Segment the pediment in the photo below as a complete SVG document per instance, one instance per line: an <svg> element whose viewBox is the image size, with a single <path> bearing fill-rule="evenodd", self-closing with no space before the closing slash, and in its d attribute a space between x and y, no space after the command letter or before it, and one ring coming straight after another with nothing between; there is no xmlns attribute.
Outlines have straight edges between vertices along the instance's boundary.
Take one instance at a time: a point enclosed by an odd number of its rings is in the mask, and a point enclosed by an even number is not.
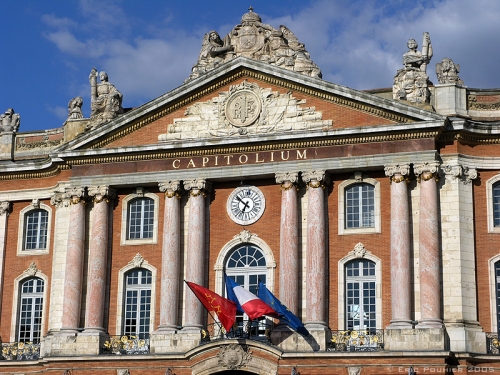
<svg viewBox="0 0 500 375"><path fill-rule="evenodd" d="M149 147L156 145L160 148L187 147L186 142L225 142L228 138L232 142L256 142L278 137L327 136L337 129L384 126L388 125L395 126L410 123L430 121L443 121L443 116L399 102L324 81L319 78L309 77L261 62L242 57L238 58L155 99L118 117L110 122L81 135L58 149L62 153L79 150L107 148L107 149Z"/></svg>

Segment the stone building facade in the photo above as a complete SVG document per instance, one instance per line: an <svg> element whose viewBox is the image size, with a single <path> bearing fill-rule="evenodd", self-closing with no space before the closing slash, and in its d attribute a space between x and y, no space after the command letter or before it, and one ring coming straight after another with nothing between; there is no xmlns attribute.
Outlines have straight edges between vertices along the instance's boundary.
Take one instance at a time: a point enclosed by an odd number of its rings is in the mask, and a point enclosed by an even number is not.
<svg viewBox="0 0 500 375"><path fill-rule="evenodd" d="M185 84L131 111L122 107L122 95L107 79L107 74L91 75L92 118L83 118L81 97L70 100L68 118L63 127L41 132L19 133L19 116L11 109L1 116L0 152L0 334L3 342L0 372L16 374L231 374L350 374L499 372L500 252L497 244L500 228L500 90L469 89L458 77L460 67L447 59L438 65L438 84L432 85L424 69L432 56L429 34L424 34L425 52L411 43L392 89L362 92L322 80L320 70L289 28L266 26L252 10L223 40L214 31L206 34L199 60ZM224 272L254 292L259 279L305 324L308 334L300 334L270 318L250 322L242 315L231 332L223 332L182 281L192 281L224 296Z"/></svg>

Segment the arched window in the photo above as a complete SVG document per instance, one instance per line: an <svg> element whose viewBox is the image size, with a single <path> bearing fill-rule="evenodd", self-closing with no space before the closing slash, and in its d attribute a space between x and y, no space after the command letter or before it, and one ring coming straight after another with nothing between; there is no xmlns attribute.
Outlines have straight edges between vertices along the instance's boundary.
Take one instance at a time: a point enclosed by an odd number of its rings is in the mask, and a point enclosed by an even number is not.
<svg viewBox="0 0 500 375"><path fill-rule="evenodd" d="M47 247L47 243L48 221L49 216L47 211L42 209L29 211L25 216L23 250L45 250Z"/></svg>
<svg viewBox="0 0 500 375"><path fill-rule="evenodd" d="M375 189L373 185L365 183L351 185L345 189L345 229L356 228L370 228L375 227Z"/></svg>
<svg viewBox="0 0 500 375"><path fill-rule="evenodd" d="M495 270L494 269L495 274L495 278L496 302L496 323L497 331L500 331L500 279L500 261L497 261L494 266Z"/></svg>
<svg viewBox="0 0 500 375"><path fill-rule="evenodd" d="M492 191L493 205L493 215L494 227L500 227L500 182L497 182L497 183L493 185Z"/></svg>
<svg viewBox="0 0 500 375"><path fill-rule="evenodd" d="M258 285L261 281L265 286L267 277L267 270L265 257L263 252L256 246L249 244L237 248L232 252L227 261L225 267L226 274L240 285L254 294L257 294ZM244 314L237 314L236 319L237 324L241 327L245 327L245 323L249 318ZM255 327L258 335L263 335L266 327L265 323L263 324L257 324Z"/></svg>
<svg viewBox="0 0 500 375"><path fill-rule="evenodd" d="M353 330L375 330L377 326L376 317L376 271L375 263L369 260L363 259L356 259L346 264L345 269L345 288L346 304L345 302L346 329Z"/></svg>
<svg viewBox="0 0 500 375"><path fill-rule="evenodd" d="M43 307L44 281L39 278L31 278L21 282L20 289L20 294L18 318L18 329L17 340L20 342L39 342L41 337L42 317Z"/></svg>
<svg viewBox="0 0 500 375"><path fill-rule="evenodd" d="M131 201L128 206L128 213L127 238L128 240L143 239L148 239L153 238L154 222L154 200L150 198L139 198Z"/></svg>
<svg viewBox="0 0 500 375"><path fill-rule="evenodd" d="M151 271L142 268L132 270L125 275L125 299L123 335L135 336L141 338L148 338L150 330L150 326L152 277Z"/></svg>

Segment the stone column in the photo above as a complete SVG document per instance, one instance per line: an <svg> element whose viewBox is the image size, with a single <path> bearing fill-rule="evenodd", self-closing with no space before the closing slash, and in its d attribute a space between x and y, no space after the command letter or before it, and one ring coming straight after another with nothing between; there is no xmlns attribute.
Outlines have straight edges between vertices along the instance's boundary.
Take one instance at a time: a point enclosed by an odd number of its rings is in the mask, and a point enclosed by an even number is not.
<svg viewBox="0 0 500 375"><path fill-rule="evenodd" d="M276 173L276 182L281 184L282 195L281 204L280 237L280 256L279 281L280 279L279 296L280 300L292 313L297 314L299 305L298 291L299 279L298 281L299 270L298 247L298 206L297 191L298 173Z"/></svg>
<svg viewBox="0 0 500 375"><path fill-rule="evenodd" d="M409 201L407 184L408 184L409 165L394 165L385 167L385 175L391 178L391 248L390 252L391 256L391 299L392 317L390 325L387 328L401 329L412 328L411 320L411 283L410 260L410 240Z"/></svg>
<svg viewBox="0 0 500 375"><path fill-rule="evenodd" d="M438 183L439 162L433 162L414 165L414 171L420 184L419 232L420 299L421 319L417 328L441 328L443 323L441 317L441 293L440 270L439 226L438 196L437 181Z"/></svg>
<svg viewBox="0 0 500 375"><path fill-rule="evenodd" d="M60 202L55 197L54 202L58 208L58 213L66 204L70 204L69 211L69 224L66 251L64 281L62 295L62 315L60 332L66 334L76 334L79 327L80 320L84 262L85 226L85 190L81 187L68 189L60 198Z"/></svg>
<svg viewBox="0 0 500 375"><path fill-rule="evenodd" d="M2 311L2 305L3 291L4 281L5 259L6 246L7 234L7 218L10 212L11 208L11 203L7 201L1 201L0 204L0 322L3 315L7 316L7 314Z"/></svg>
<svg viewBox="0 0 500 375"><path fill-rule="evenodd" d="M194 180L184 181L184 189L189 192L189 215L187 245L186 276L186 280L204 286L205 282L206 245L205 240L206 235L205 230L205 201L206 193L211 188L207 180L199 179ZM187 289L185 299L185 320L184 329L189 330L199 330L203 325L203 307L191 290Z"/></svg>
<svg viewBox="0 0 500 375"><path fill-rule="evenodd" d="M163 230L162 260L161 283L160 308L160 319L158 331L169 331L177 329L178 319L179 284L180 272L180 186L180 181L175 180L159 184L160 191L165 193L164 221Z"/></svg>
<svg viewBox="0 0 500 375"><path fill-rule="evenodd" d="M307 252L306 271L307 283L306 290L307 294L306 301L306 321L305 326L309 329L313 329L317 328L322 329L327 327L326 310L326 271L327 267L326 248L326 231L325 192L324 192L326 180L325 171L302 172L302 179L307 185L308 204L307 215Z"/></svg>
<svg viewBox="0 0 500 375"><path fill-rule="evenodd" d="M109 203L115 196L115 190L107 186L96 186L88 188L88 194L92 197L94 203L92 221L92 230L89 249L89 272L87 282L86 315L85 320L85 333L105 333L105 328L103 327L104 321L105 297L106 290L107 268L108 242L109 214Z"/></svg>

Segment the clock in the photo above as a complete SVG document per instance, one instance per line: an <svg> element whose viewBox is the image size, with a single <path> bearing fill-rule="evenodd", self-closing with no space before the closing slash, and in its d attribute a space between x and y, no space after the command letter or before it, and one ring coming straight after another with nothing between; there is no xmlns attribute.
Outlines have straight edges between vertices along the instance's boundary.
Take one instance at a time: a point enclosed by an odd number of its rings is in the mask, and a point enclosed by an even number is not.
<svg viewBox="0 0 500 375"><path fill-rule="evenodd" d="M259 220L265 209L265 199L263 194L256 186L242 186L235 189L230 195L227 202L227 212L230 218L236 223L242 225L247 225L252 224Z"/></svg>

